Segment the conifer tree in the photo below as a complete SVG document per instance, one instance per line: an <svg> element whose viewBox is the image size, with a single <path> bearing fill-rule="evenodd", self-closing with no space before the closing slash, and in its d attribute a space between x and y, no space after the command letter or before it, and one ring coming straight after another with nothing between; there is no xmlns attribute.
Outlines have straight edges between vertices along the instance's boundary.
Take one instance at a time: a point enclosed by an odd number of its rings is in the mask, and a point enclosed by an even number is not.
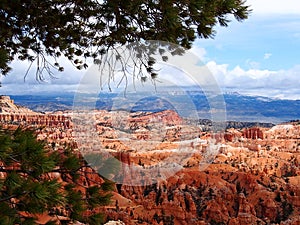
<svg viewBox="0 0 300 225"><path fill-rule="evenodd" d="M67 148L62 151L54 151L47 147L46 143L37 139L33 131L20 128L16 130L0 130L0 224L6 225L23 224L36 224L36 220L40 214L47 214L51 216L63 216L67 217L72 221L80 221L86 224L100 224L104 218L102 213L94 210L99 206L108 204L111 196L109 191L112 186L108 183L101 184L91 180L89 185L78 182L84 175L84 179L88 179L83 172L87 165L80 157ZM52 175L54 174L60 174L59 178Z"/></svg>
<svg viewBox="0 0 300 225"><path fill-rule="evenodd" d="M0 0L0 74L6 74L10 71L9 63L15 59L26 60L37 63L37 79L43 79L42 73L46 72L51 75L53 67L61 72L63 68L58 61L59 56L64 56L68 59L79 69L87 67L86 58L95 58L103 54L108 50L117 46L132 42L147 40L156 40L169 42L187 48L191 47L196 38L212 38L215 34L215 25L228 26L231 16L239 21L246 19L251 11L244 0L136 0L132 1L116 0L106 0L102 1L96 0L32 0L28 1L22 0Z"/></svg>

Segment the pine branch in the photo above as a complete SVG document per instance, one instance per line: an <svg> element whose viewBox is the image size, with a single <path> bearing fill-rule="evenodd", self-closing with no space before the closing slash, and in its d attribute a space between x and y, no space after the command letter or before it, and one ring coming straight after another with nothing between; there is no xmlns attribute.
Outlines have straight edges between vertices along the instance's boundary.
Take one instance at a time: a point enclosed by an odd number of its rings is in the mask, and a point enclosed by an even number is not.
<svg viewBox="0 0 300 225"><path fill-rule="evenodd" d="M29 193L30 192L23 191L23 192L19 194L15 194L10 196L8 196L4 198L0 199L0 202L3 202L11 200L11 199L19 197L25 194Z"/></svg>

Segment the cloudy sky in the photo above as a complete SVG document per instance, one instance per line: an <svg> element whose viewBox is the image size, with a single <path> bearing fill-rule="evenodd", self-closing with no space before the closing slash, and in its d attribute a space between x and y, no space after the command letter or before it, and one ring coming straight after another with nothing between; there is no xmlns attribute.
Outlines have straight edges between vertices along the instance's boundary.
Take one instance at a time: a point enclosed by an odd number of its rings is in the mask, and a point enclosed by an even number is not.
<svg viewBox="0 0 300 225"><path fill-rule="evenodd" d="M265 96L275 98L300 99L300 6L300 1L296 0L246 0L253 10L249 19L241 23L234 21L226 28L217 27L217 33L215 39L203 40L197 40L193 48L193 52L199 56L215 77L224 92L238 92L244 94ZM0 78L2 82L2 86L0 89L0 94L30 94L54 92L54 91L65 92L76 90L81 78L85 75L86 71L76 71L68 62L64 62L65 72L56 74L57 79L51 80L38 84L34 78L34 69L30 72L24 84L24 75L28 65L23 62L15 62L11 65L14 69L10 75L4 78Z"/></svg>
<svg viewBox="0 0 300 225"><path fill-rule="evenodd" d="M294 0L247 0L248 4L250 4L253 11L249 19L242 23L234 22L227 28L219 28L216 37L212 40L201 40L197 41L196 48L209 68L215 76L225 91L237 91L241 93L253 95L261 95L270 97L281 98L300 99L300 1Z"/></svg>

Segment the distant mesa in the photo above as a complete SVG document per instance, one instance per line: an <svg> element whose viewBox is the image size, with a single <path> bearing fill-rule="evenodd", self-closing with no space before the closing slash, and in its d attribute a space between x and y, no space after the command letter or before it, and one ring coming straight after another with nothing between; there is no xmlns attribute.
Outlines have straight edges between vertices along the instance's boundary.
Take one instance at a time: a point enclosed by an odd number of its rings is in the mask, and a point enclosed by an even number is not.
<svg viewBox="0 0 300 225"><path fill-rule="evenodd" d="M39 113L31 110L25 107L14 104L14 100L11 100L9 96L0 96L0 121L1 125L9 126L13 125L14 126L41 126L61 128L67 129L72 127L71 117L66 116L62 115L62 113L50 114Z"/></svg>
<svg viewBox="0 0 300 225"><path fill-rule="evenodd" d="M172 104L165 99L154 96L149 96L151 97L146 97L141 99L137 102L135 104L131 109L131 112L136 112L140 111L145 112L158 112L167 110L171 110L176 111L176 110Z"/></svg>

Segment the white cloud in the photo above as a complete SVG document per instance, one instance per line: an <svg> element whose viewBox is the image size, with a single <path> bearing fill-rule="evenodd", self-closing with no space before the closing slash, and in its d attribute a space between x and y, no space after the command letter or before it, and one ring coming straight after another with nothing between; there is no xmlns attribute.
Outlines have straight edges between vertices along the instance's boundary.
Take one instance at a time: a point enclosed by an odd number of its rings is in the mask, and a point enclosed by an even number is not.
<svg viewBox="0 0 300 225"><path fill-rule="evenodd" d="M36 76L36 66L37 65L33 64L28 73L26 77L25 76L30 64L26 61L22 61L16 60L12 62L10 66L14 69L6 76L1 76L0 80L2 84L0 90L2 93L14 95L27 94L32 94L40 92L48 93L65 92L77 90L77 86L80 81L82 77L86 72L86 70L78 70L65 59L62 58L60 61L64 68L64 72L59 72L53 68L52 72L54 73L54 79L50 78L46 71L44 74L45 81L37 81Z"/></svg>
<svg viewBox="0 0 300 225"><path fill-rule="evenodd" d="M288 70L273 71L269 70L250 69L248 70L243 69L237 65L234 69L230 70L226 64L220 65L213 61L207 63L208 67L213 74L217 80L221 88L226 91L237 91L243 94L258 95L269 97L277 98L294 99L300 99L300 88L299 90L300 82L299 78L300 74L300 65L294 67Z"/></svg>
<svg viewBox="0 0 300 225"><path fill-rule="evenodd" d="M248 59L247 61L246 59L246 65L249 67L247 68L255 69L259 69L261 65L259 62Z"/></svg>
<svg viewBox="0 0 300 225"><path fill-rule="evenodd" d="M257 68L245 69L239 66L237 66L232 69L226 64L218 64L214 61L209 61L206 66L214 76L222 90L232 92L236 91L242 94L253 95L257 95L276 98L291 99L300 99L300 88L299 90L300 82L299 78L300 76L300 65L294 67L288 70L282 70L276 71L256 69ZM57 93L73 91L77 90L80 79L80 75L66 72L59 80L42 83L37 83L32 76L32 82L23 82L23 76L12 74L2 80L7 80L0 89L3 94L19 95L24 94L36 94L41 93L45 94L50 93ZM179 76L182 72L174 70L169 70L167 69L163 71L168 81L175 77L182 83L186 85L189 83L188 80L183 80L183 78L179 78ZM170 72L170 78L167 77Z"/></svg>
<svg viewBox="0 0 300 225"><path fill-rule="evenodd" d="M196 44L195 43L191 49L191 52L197 56L198 56L200 60L205 61L207 52L206 51L205 49Z"/></svg>
<svg viewBox="0 0 300 225"><path fill-rule="evenodd" d="M253 14L300 14L300 1L296 0L248 0L245 2L252 7L250 8L253 9Z"/></svg>
<svg viewBox="0 0 300 225"><path fill-rule="evenodd" d="M220 85L220 87L226 91L237 91L243 94L259 95L269 97L300 99L300 79L300 63L299 65L287 70L280 70L276 71L259 69L259 62L249 61L245 62L249 69L246 69L240 66L236 66L232 69L232 65L230 66L226 64L218 64L214 61L207 62L209 60L206 56L206 50L203 48L196 45L191 49L193 53L198 56L201 60L206 61L208 68L212 73ZM65 71L62 73L57 73L56 75L59 79L52 80L47 78L47 82L39 83L35 80L34 69L33 67L24 84L24 75L28 67L28 63L15 61L12 65L14 71L6 77L1 77L0 80L4 86L0 88L1 94L23 94L50 93L76 91L80 82L82 77L86 74L87 70L79 71L73 68L71 64L65 63ZM175 77L182 83L187 85L191 83L189 80L185 80L177 73L181 72L174 70L164 70L167 80L172 80L168 76L169 73L171 77ZM263 59L268 59L273 55L267 51L263 56Z"/></svg>
<svg viewBox="0 0 300 225"><path fill-rule="evenodd" d="M270 53L265 53L264 56L265 61L266 60L268 59L273 55Z"/></svg>

